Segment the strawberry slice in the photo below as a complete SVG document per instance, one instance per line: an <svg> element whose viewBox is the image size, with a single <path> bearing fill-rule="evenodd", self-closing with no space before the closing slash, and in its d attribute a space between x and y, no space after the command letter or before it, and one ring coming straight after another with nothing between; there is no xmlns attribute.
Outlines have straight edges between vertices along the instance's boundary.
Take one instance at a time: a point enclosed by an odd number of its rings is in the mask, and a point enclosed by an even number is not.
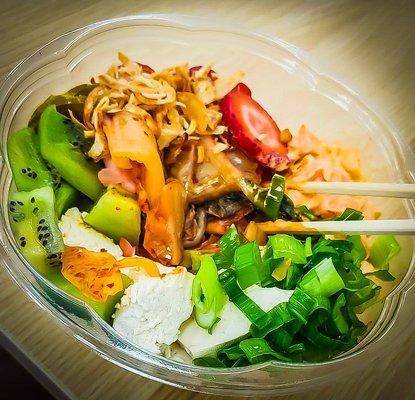
<svg viewBox="0 0 415 400"><path fill-rule="evenodd" d="M279 128L272 118L251 96L251 91L244 83L240 83L221 100L221 109L223 116L223 121L230 131L232 135L231 141L249 156L255 159L262 164L274 170L284 170L289 162L287 155L288 150L286 144L281 141Z"/></svg>

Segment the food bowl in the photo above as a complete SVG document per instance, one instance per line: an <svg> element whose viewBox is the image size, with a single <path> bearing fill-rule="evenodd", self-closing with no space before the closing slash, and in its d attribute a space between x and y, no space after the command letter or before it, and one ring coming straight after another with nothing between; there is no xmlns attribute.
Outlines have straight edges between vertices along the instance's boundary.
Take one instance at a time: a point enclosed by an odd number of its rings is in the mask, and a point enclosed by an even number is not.
<svg viewBox="0 0 415 400"><path fill-rule="evenodd" d="M118 50L130 57L156 68L187 62L191 65L210 64L222 75L241 69L246 72L245 82L253 89L256 98L271 114L281 127L295 131L303 123L325 141L342 145L354 145L364 152L363 169L368 180L379 182L414 182L415 159L395 129L370 108L357 93L325 72L298 49L278 39L225 27L215 26L204 20L181 16L145 15L102 21L66 34L52 41L23 61L6 77L0 88L0 102L1 164L0 187L1 193L0 262L20 287L41 307L54 315L65 327L67 332L109 361L137 374L179 387L211 393L238 395L261 395L295 393L364 367L369 362L382 357L392 339L387 334L402 306L405 292L409 290L414 281L414 240L408 237L399 237L403 249L391 266L391 271L398 279L385 299L368 310L364 317L371 329L358 346L330 361L319 363L297 364L272 361L247 367L224 369L199 367L170 360L143 350L125 340L110 326L100 319L90 307L53 287L29 265L19 253L10 228L7 210L7 201L12 179L7 165L6 148L7 137L13 131L25 126L35 107L51 94L61 93L74 86L88 81L116 61ZM415 204L409 201L376 199L376 204L385 218L414 218Z"/></svg>

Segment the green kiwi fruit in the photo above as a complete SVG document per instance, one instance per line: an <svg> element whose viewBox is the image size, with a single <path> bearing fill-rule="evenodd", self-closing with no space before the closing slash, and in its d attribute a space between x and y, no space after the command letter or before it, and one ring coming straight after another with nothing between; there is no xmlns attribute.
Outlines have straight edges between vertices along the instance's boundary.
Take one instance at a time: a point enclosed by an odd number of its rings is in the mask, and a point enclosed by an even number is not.
<svg viewBox="0 0 415 400"><path fill-rule="evenodd" d="M119 192L114 188L109 188L100 198L91 210L84 220L89 225L118 242L121 237L126 238L131 244L136 245L138 242L140 233L141 215L139 206L136 200Z"/></svg>
<svg viewBox="0 0 415 400"><path fill-rule="evenodd" d="M72 186L63 180L62 181L59 186L55 192L55 211L58 218L70 208L77 204L81 194Z"/></svg>
<svg viewBox="0 0 415 400"><path fill-rule="evenodd" d="M100 196L104 188L98 178L98 173L99 167L93 162L87 159L82 149L83 139L83 134L70 120L58 112L55 105L49 105L42 113L39 123L40 150L44 159L49 162L68 183L93 200L97 200Z"/></svg>
<svg viewBox="0 0 415 400"><path fill-rule="evenodd" d="M9 203L9 209L11 226L16 238L19 249L23 255L41 274L45 275L51 272L54 268L59 268L61 253L64 248L63 240L57 224L57 220L54 208L54 193L52 187L45 187L29 191L15 192L10 194Z"/></svg>
<svg viewBox="0 0 415 400"><path fill-rule="evenodd" d="M68 294L83 301L92 307L99 316L109 323L115 310L115 306L120 300L125 290L123 290L116 294L108 297L107 301L103 302L98 302L89 298L84 295L70 282L62 275L60 271L56 271L45 277L51 282L51 283ZM62 307L67 311L84 318L86 317L84 309L76 306L74 303L52 291L45 287L48 294L51 299ZM121 273L124 289L131 283L131 279L125 275Z"/></svg>
<svg viewBox="0 0 415 400"><path fill-rule="evenodd" d="M9 163L13 174L15 184L18 191L30 191L34 189L46 186L57 186L59 179L53 174L51 169L43 159L40 154L39 149L39 138L31 128L25 128L11 134L8 139L7 146Z"/></svg>

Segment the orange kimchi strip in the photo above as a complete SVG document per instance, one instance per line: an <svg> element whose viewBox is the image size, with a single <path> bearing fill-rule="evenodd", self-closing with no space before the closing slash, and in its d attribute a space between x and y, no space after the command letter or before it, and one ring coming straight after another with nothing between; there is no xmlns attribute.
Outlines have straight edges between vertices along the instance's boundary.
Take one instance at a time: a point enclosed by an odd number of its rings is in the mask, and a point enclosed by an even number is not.
<svg viewBox="0 0 415 400"><path fill-rule="evenodd" d="M170 179L163 187L161 191L160 196L155 207L148 212L146 221L143 246L148 253L154 258L166 265L178 265L182 258L183 253L182 236L184 225L186 200L186 196L184 188L181 182L176 179Z"/></svg>

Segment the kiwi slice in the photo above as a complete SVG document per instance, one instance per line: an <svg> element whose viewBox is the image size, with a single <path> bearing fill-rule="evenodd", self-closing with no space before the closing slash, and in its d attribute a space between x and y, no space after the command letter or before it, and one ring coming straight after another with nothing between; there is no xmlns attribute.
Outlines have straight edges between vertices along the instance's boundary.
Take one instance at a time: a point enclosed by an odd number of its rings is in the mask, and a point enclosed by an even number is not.
<svg viewBox="0 0 415 400"><path fill-rule="evenodd" d="M124 292L123 290L113 296L109 296L105 302L98 302L89 298L84 295L71 283L62 275L60 271L56 271L45 277L51 282L51 283L66 293L75 297L91 306L100 317L109 323L114 312L115 306L120 300ZM86 318L85 310L81 307L79 307L71 301L44 286L44 288L50 298L66 310L66 311L76 315L82 318ZM131 279L122 273L122 277L124 289L130 284Z"/></svg>
<svg viewBox="0 0 415 400"><path fill-rule="evenodd" d="M120 193L114 188L109 188L101 197L84 220L89 225L118 242L121 237L126 238L132 245L137 245L140 233L141 216L139 206L136 200Z"/></svg>
<svg viewBox="0 0 415 400"><path fill-rule="evenodd" d="M25 128L11 134L8 140L7 146L8 152L8 158L13 175L16 187L18 191L30 191L34 189L46 186L54 186L57 182L57 177L52 175L51 170L40 155L39 148L39 138L31 128Z"/></svg>
<svg viewBox="0 0 415 400"><path fill-rule="evenodd" d="M58 218L70 208L77 204L80 196L80 194L74 187L70 185L66 182L62 180L59 186L56 190L55 195L55 211Z"/></svg>
<svg viewBox="0 0 415 400"><path fill-rule="evenodd" d="M19 249L24 256L40 273L44 275L49 273L60 266L60 256L64 248L64 244L57 223L54 207L54 193L52 187L44 187L27 192L15 192L10 195L9 202L9 209L11 225L16 238Z"/></svg>
<svg viewBox="0 0 415 400"><path fill-rule="evenodd" d="M49 105L43 112L40 118L39 124L40 150L44 159L50 163L67 182L93 200L98 199L104 189L98 178L98 173L99 167L93 162L88 160L82 150L83 138L82 132L67 118L58 112L55 105Z"/></svg>

